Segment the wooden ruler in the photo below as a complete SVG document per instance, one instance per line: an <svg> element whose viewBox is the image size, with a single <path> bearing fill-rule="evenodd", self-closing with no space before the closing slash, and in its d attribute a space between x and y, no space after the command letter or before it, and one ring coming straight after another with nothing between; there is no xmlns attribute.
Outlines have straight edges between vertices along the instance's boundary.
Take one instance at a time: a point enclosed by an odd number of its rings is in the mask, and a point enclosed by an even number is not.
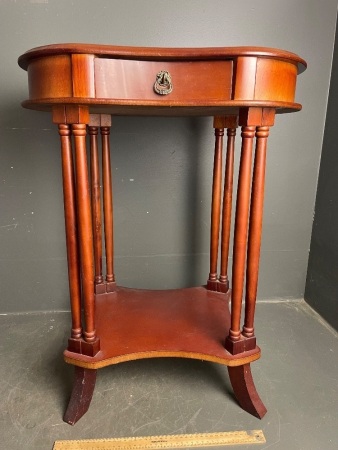
<svg viewBox="0 0 338 450"><path fill-rule="evenodd" d="M162 449L192 448L234 445L257 444L262 444L266 442L264 435L262 430L253 430L249 431L240 431L212 433L172 435L153 436L90 440L60 440L55 442L53 450L139 450Z"/></svg>

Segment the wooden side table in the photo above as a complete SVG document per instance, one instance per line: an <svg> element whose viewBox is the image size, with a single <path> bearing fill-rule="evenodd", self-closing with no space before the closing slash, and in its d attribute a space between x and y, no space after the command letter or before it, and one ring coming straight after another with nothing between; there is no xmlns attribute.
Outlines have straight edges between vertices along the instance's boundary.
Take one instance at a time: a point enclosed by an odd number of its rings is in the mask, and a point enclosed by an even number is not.
<svg viewBox="0 0 338 450"><path fill-rule="evenodd" d="M295 54L275 49L251 47L178 49L170 48L144 48L78 44L59 44L32 49L19 57L19 65L28 72L29 99L23 102L23 107L51 112L53 120L58 126L61 144L64 202L72 326L68 346L64 353L65 362L75 365L75 380L72 394L64 420L73 425L88 409L95 385L97 369L111 364L143 358L164 357L195 358L227 365L231 382L236 398L243 409L260 418L264 416L266 410L256 391L249 364L261 357L254 331L254 320L260 251L267 141L270 127L274 124L275 114L300 110L302 106L294 102L297 74L306 69L306 63ZM212 197L210 252L210 272L205 286L163 291L127 289L116 284L114 272L113 205L109 139L112 115L190 115L214 117L215 144ZM227 272L233 191L235 134L240 125L242 142L234 230L232 281L230 290ZM225 130L227 135L225 172L223 177L222 149ZM105 245L106 273L102 273L102 241ZM241 321L241 309L245 284L245 311L243 325ZM102 147L102 168L99 167L99 133ZM87 160L86 134L90 140L90 161ZM101 201L103 205L103 219L101 215Z"/></svg>

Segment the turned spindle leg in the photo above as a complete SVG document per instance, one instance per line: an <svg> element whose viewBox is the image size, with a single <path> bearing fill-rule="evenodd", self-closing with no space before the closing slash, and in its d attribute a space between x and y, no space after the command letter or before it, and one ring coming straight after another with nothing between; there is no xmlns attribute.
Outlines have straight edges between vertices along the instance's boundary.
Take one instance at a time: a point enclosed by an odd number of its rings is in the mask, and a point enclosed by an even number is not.
<svg viewBox="0 0 338 450"><path fill-rule="evenodd" d="M223 144L224 128L215 128L215 149L214 158L213 179L212 196L211 219L210 248L210 269L207 287L210 290L217 290L217 286L218 282L217 277L218 252L219 242L220 222L221 204L222 178L222 150Z"/></svg>
<svg viewBox="0 0 338 450"><path fill-rule="evenodd" d="M240 327L242 298L243 294L247 241L251 183L252 153L253 141L255 134L255 126L243 126L241 135L242 137L242 143L240 167L237 194L236 214L234 238L232 277L231 319L231 325L228 337L225 344L226 349L232 353L237 352L234 348L234 343L238 342L241 336Z"/></svg>
<svg viewBox="0 0 338 450"><path fill-rule="evenodd" d="M76 340L80 339L82 335L81 316L81 296L79 259L77 238L76 215L76 203L75 188L74 171L71 141L71 133L70 126L66 124L59 124L58 127L61 143L62 169L64 202L65 222L67 251L68 269L72 322L71 340L76 347ZM71 341L68 345L72 346Z"/></svg>
<svg viewBox="0 0 338 450"><path fill-rule="evenodd" d="M90 155L91 185L92 207L93 238L94 240L94 257L95 279L95 290L98 291L99 285L103 283L102 268L102 231L101 208L100 172L99 169L98 140L98 126L89 125L88 129L90 140Z"/></svg>
<svg viewBox="0 0 338 450"><path fill-rule="evenodd" d="M234 161L235 140L237 123L237 116L229 116L225 118L225 125L227 128L227 151L224 184L222 220L221 255L221 267L219 280L220 284L220 290L223 292L227 292L229 288L228 269L229 246L230 242L230 235L231 221L232 207L233 185Z"/></svg>
<svg viewBox="0 0 338 450"><path fill-rule="evenodd" d="M92 343L96 340L95 322L94 283L93 254L93 240L89 183L87 159L86 146L86 124L73 124L72 128L75 144L76 189L77 193L78 218L79 224L78 230L79 234L79 241L81 260L82 287L85 323L84 338L85 342Z"/></svg>
<svg viewBox="0 0 338 450"><path fill-rule="evenodd" d="M267 141L269 134L269 126L261 126L256 128L256 147L251 199L250 219L247 260L246 289L245 308L245 320L242 335L247 338L254 338L254 318L257 290L260 253L264 195L266 156Z"/></svg>
<svg viewBox="0 0 338 450"><path fill-rule="evenodd" d="M113 228L113 208L112 185L110 151L110 145L109 141L110 133L110 126L102 126L100 127L102 139L102 161L103 183L103 195L104 217L105 244L106 262L106 270L107 292L114 290L115 283L114 266L114 251Z"/></svg>

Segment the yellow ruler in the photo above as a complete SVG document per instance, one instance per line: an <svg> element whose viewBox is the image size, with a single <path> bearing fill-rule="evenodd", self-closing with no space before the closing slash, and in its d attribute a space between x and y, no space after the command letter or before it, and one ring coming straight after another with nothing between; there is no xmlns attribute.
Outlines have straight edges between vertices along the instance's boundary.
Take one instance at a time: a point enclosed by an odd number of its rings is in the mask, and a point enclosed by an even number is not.
<svg viewBox="0 0 338 450"><path fill-rule="evenodd" d="M257 444L262 444L266 442L264 435L262 430L253 430L249 431L240 431L212 433L189 434L175 435L151 436L107 439L89 440L60 440L55 442L53 450L137 450L160 449L192 448L234 445Z"/></svg>

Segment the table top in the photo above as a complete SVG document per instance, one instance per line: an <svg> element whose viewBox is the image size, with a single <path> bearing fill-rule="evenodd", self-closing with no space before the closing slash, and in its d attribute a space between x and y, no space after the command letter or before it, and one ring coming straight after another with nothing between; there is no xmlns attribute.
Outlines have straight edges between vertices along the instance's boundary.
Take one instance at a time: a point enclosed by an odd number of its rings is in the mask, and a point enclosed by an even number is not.
<svg viewBox="0 0 338 450"><path fill-rule="evenodd" d="M274 58L291 61L298 65L298 73L301 73L307 68L307 62L294 53L274 48L253 46L223 47L183 48L147 47L116 46L110 45L71 43L65 43L63 44L55 44L37 47L27 51L18 58L18 63L21 68L27 70L29 64L33 59L60 54L93 54L102 57L110 57L128 59L155 60L206 60L229 59L241 56L256 56Z"/></svg>
<svg viewBox="0 0 338 450"><path fill-rule="evenodd" d="M296 54L282 50L264 47L165 48L157 47L132 47L107 45L70 43L43 46L32 49L20 56L18 60L19 66L28 72L29 92L29 99L23 102L23 106L31 109L51 111L55 105L81 105L89 108L91 113L103 113L121 115L218 115L238 114L240 107L274 108L279 113L301 110L301 105L295 102L296 78L306 67L306 62Z"/></svg>

